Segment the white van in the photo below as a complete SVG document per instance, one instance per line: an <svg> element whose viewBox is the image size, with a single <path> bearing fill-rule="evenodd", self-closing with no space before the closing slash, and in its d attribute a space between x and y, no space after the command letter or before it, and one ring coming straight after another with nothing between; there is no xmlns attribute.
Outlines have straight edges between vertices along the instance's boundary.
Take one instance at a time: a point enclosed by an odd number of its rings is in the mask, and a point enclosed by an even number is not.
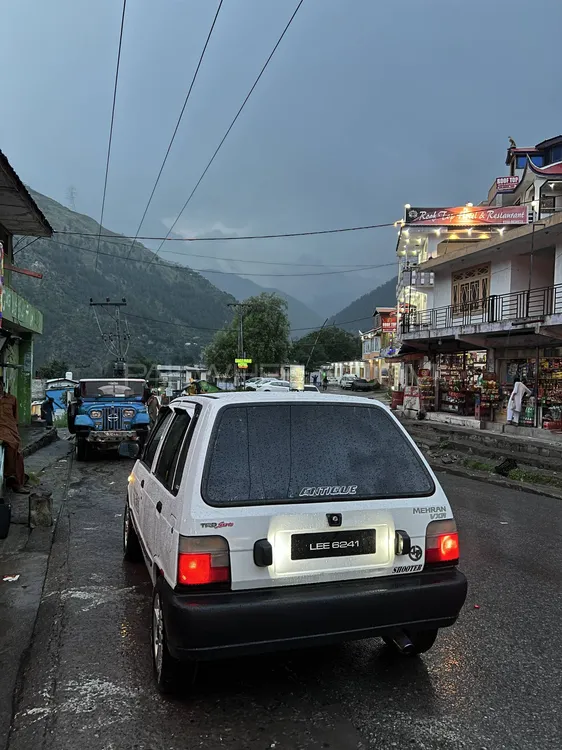
<svg viewBox="0 0 562 750"><path fill-rule="evenodd" d="M457 530L449 502L421 452L386 406L363 398L309 393L239 393L183 397L164 407L144 449L131 474L124 517L124 547L127 560L145 560L153 582L152 645L155 678L160 691L172 691L193 681L198 661L379 636L401 654L420 654L432 646L439 628L453 625L466 598L466 578L457 568L459 549Z"/></svg>

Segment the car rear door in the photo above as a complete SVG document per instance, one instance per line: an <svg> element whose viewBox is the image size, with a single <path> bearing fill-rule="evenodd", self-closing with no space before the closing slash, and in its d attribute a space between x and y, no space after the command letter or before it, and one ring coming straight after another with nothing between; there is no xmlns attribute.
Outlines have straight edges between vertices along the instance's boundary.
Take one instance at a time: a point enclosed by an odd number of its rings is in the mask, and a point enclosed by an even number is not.
<svg viewBox="0 0 562 750"><path fill-rule="evenodd" d="M425 529L430 518L423 510L429 505L444 518L451 515L447 501L418 449L396 420L384 408L365 400L364 404L344 404L325 399L321 401L259 403L227 406L220 411L210 439L206 462L201 474L201 497L192 501L192 533L221 534L230 546L232 589L241 589L342 580L416 572L423 568ZM400 538L405 541L407 553L401 555ZM267 552L265 562L260 557L264 548Z"/></svg>

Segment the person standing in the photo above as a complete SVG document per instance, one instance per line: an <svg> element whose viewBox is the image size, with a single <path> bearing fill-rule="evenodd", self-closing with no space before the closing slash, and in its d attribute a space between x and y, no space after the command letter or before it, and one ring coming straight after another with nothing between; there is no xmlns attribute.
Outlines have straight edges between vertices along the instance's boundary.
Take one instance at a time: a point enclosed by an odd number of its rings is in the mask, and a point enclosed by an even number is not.
<svg viewBox="0 0 562 750"><path fill-rule="evenodd" d="M508 401L507 414L507 424L516 425L519 423L523 397L529 395L533 392L517 377L514 379L513 390Z"/></svg>
<svg viewBox="0 0 562 750"><path fill-rule="evenodd" d="M157 419L159 411L159 404L157 396L154 390L152 390L147 400L146 405L149 417L150 424L150 428L152 429Z"/></svg>
<svg viewBox="0 0 562 750"><path fill-rule="evenodd" d="M55 407L54 406L54 399L48 395L42 405L42 415L45 421L45 425L47 429L53 426L53 419Z"/></svg>
<svg viewBox="0 0 562 750"><path fill-rule="evenodd" d="M4 463L4 475L7 485L17 494L29 494L29 490L24 487L26 479L21 441L18 429L18 407L16 398L5 391L4 381L0 378L0 441L3 445L5 450Z"/></svg>
<svg viewBox="0 0 562 750"><path fill-rule="evenodd" d="M323 390L326 391L327 391L328 385L328 378L326 374L325 374L322 381Z"/></svg>

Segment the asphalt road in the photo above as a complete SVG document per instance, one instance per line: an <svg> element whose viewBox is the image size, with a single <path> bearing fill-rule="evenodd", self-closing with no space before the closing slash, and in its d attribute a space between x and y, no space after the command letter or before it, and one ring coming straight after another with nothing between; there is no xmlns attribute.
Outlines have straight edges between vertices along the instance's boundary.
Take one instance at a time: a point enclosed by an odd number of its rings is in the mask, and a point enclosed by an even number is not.
<svg viewBox="0 0 562 750"><path fill-rule="evenodd" d="M66 508L58 528L34 638L16 705L16 714L8 750L178 750L186 748L264 750L401 748L452 750L471 748L492 750L540 750L558 746L561 737L560 702L561 535L562 509L557 500L517 492L441 474L456 513L462 540L462 567L470 580L469 598L456 627L441 632L435 648L418 660L396 660L376 638L339 647L205 665L194 696L173 701L159 696L152 685L149 646L149 582L144 567L122 563L121 526L128 462L116 460L74 466Z"/></svg>

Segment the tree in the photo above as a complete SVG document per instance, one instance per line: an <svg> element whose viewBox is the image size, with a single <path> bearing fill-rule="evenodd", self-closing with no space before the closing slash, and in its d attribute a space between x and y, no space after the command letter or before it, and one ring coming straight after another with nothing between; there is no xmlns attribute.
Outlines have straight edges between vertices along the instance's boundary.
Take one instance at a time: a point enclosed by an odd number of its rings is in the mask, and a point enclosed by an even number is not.
<svg viewBox="0 0 562 750"><path fill-rule="evenodd" d="M252 369L259 372L261 366L271 364L281 364L287 361L290 345L290 326L287 311L287 302L276 294L265 293L249 298L238 308L231 324L217 333L209 346L205 349L204 356L206 364L224 374L230 372L238 355L238 335L240 324L240 315L243 315L244 351L246 357L252 359Z"/></svg>
<svg viewBox="0 0 562 750"><path fill-rule="evenodd" d="M67 363L53 358L52 360L39 367L36 372L37 379L47 380L57 378L64 378L69 369Z"/></svg>
<svg viewBox="0 0 562 750"><path fill-rule="evenodd" d="M291 359L300 364L306 364L312 352L308 366L309 371L316 370L328 362L358 360L361 356L361 342L360 337L337 327L330 326L317 331L313 331L294 342L291 353Z"/></svg>

